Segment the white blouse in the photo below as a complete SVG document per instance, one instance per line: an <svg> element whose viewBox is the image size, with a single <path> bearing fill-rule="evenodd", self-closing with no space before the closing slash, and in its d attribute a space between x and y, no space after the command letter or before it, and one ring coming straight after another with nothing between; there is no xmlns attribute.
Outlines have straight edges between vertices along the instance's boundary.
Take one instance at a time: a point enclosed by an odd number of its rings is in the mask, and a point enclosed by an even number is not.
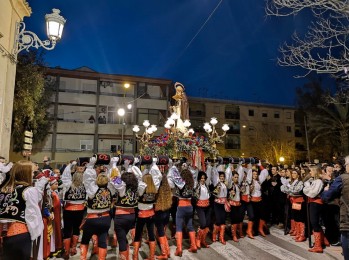
<svg viewBox="0 0 349 260"><path fill-rule="evenodd" d="M208 200L210 197L209 190L208 190L206 185L199 184L200 186L200 195L199 200Z"/></svg>
<svg viewBox="0 0 349 260"><path fill-rule="evenodd" d="M321 179L319 179L313 180L312 178L310 179L304 183L303 193L307 196L311 198L314 198L318 196L322 190L323 186L323 183Z"/></svg>

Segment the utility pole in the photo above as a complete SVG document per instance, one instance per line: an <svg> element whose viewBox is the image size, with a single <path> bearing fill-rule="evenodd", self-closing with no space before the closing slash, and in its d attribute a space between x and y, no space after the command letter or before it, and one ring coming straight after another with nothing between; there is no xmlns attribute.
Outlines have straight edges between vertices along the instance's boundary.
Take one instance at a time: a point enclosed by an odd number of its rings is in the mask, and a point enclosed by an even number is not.
<svg viewBox="0 0 349 260"><path fill-rule="evenodd" d="M311 162L310 153L309 145L308 136L307 129L306 116L304 116L304 120L305 132L306 138L307 150L308 160L309 164Z"/></svg>

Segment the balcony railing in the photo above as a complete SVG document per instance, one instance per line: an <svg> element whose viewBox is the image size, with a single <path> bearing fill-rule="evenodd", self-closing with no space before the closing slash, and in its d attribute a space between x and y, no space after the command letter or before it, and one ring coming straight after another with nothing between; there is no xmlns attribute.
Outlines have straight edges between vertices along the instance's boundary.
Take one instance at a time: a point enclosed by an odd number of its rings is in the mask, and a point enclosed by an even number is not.
<svg viewBox="0 0 349 260"><path fill-rule="evenodd" d="M238 113L234 113L226 111L225 114L225 119L240 119L240 114Z"/></svg>
<svg viewBox="0 0 349 260"><path fill-rule="evenodd" d="M191 111L189 112L189 116L198 117L205 117L205 112L203 111L196 110L198 111Z"/></svg>
<svg viewBox="0 0 349 260"><path fill-rule="evenodd" d="M226 143L225 145L225 149L240 149L241 145L239 144L230 143Z"/></svg>

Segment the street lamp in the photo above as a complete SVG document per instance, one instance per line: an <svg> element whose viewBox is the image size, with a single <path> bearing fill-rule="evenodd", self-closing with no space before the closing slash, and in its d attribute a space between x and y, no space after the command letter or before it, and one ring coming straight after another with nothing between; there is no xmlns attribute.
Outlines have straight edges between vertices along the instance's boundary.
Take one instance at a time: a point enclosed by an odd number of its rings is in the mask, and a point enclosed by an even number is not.
<svg viewBox="0 0 349 260"><path fill-rule="evenodd" d="M141 147L140 148L140 155L144 155L145 151L145 147L146 149L148 146L149 141L150 141L157 129L156 125L150 125L150 124L149 120L144 120L143 125L145 128L144 132L142 135L138 135L138 133L140 130L139 126L135 124L132 130L135 134L137 139L140 143Z"/></svg>
<svg viewBox="0 0 349 260"><path fill-rule="evenodd" d="M63 30L66 20L59 14L61 10L57 9L52 9L52 14L46 14L45 16L48 40L41 41L38 36L34 33L30 31L26 31L24 22L17 23L17 30L14 49L13 54L13 58L17 58L16 57L18 53L25 49L29 51L30 46L39 49L37 48L42 47L48 50L54 49L56 42L60 40L62 36Z"/></svg>
<svg viewBox="0 0 349 260"><path fill-rule="evenodd" d="M282 155L279 159L280 163L282 163L286 160L285 159Z"/></svg>
<svg viewBox="0 0 349 260"><path fill-rule="evenodd" d="M193 134L195 132L194 131L191 127L189 130L189 128L191 124L189 120L185 120L183 123L180 118L176 113L172 113L172 115L167 120L164 126L168 131L169 135L174 141L174 150L173 159L178 159L178 147L177 140L180 138L187 137ZM180 123L181 125L178 124Z"/></svg>
<svg viewBox="0 0 349 260"><path fill-rule="evenodd" d="M213 148L212 153L213 159L216 160L217 153L216 144L218 142L222 142L222 140L221 138L225 136L227 131L230 129L229 125L225 123L222 127L223 133L224 134L219 135L217 131L215 126L217 125L218 121L215 117L211 118L210 122L205 122L203 127L208 136L209 142L212 148Z"/></svg>
<svg viewBox="0 0 349 260"><path fill-rule="evenodd" d="M123 154L124 151L124 127L125 123L124 119L125 113L125 109L123 108L119 108L117 111L118 114L121 118L122 116L122 129L121 144L121 150Z"/></svg>

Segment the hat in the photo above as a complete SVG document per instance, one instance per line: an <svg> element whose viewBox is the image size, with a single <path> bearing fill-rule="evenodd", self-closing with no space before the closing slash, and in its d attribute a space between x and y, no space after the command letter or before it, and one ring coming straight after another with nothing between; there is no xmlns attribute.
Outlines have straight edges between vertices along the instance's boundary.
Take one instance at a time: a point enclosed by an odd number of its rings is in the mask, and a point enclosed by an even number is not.
<svg viewBox="0 0 349 260"><path fill-rule="evenodd" d="M58 177L52 177L52 175L49 179L49 184L52 185L57 182L58 184Z"/></svg>
<svg viewBox="0 0 349 260"><path fill-rule="evenodd" d="M36 176L35 178L37 179L41 179L43 177L47 178L52 177L54 176L51 175L52 171L48 169L46 169L44 170L37 175Z"/></svg>

